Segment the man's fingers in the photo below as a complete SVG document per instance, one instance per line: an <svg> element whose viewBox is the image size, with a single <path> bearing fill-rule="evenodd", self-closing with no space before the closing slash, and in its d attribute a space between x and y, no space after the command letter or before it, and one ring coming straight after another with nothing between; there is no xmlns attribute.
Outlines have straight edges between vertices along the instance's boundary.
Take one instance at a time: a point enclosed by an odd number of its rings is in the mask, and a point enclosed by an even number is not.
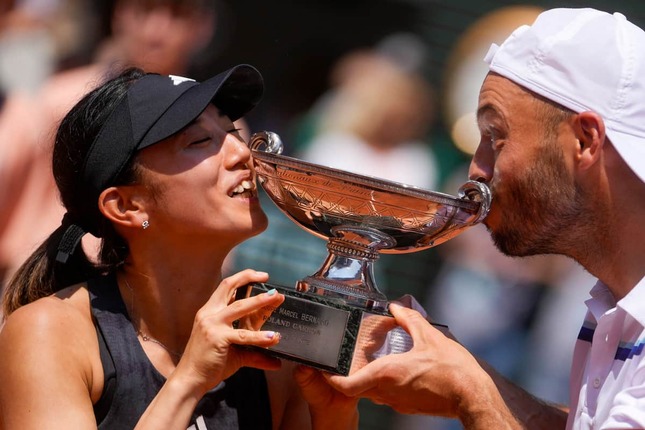
<svg viewBox="0 0 645 430"><path fill-rule="evenodd" d="M334 375L326 373L323 374L329 385L346 395L350 397L362 397L363 394L375 386L374 370L367 365L350 376L346 376Z"/></svg>
<svg viewBox="0 0 645 430"><path fill-rule="evenodd" d="M423 339L428 331L427 329L436 330L426 319L426 318L417 311L391 302L389 309L398 324L411 336L413 340L418 339Z"/></svg>

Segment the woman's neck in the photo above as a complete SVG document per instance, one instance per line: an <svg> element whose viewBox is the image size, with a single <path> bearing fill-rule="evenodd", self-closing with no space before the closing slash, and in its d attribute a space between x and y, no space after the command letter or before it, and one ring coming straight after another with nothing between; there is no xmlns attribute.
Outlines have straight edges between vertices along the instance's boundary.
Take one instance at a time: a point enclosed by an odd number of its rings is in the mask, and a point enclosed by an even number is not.
<svg viewBox="0 0 645 430"><path fill-rule="evenodd" d="M196 312L206 303L221 281L221 273L222 259L214 258L188 258L180 258L165 262L154 258L140 259L130 257L119 273L119 287L126 306L136 328L157 339L161 337L169 344L185 344L190 336Z"/></svg>

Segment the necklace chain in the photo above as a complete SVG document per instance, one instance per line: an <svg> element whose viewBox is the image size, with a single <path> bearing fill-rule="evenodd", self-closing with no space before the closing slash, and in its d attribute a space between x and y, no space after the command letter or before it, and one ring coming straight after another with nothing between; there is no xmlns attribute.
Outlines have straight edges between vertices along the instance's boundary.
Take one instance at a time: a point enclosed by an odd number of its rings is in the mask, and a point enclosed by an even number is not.
<svg viewBox="0 0 645 430"><path fill-rule="evenodd" d="M184 354L173 350L169 348L164 344L160 341L153 337L147 334L137 326L139 325L135 323L135 315L134 293L133 289L130 285L126 278L124 277L124 282L130 292L130 304L131 322L133 326L137 332L137 336L141 338L144 342L151 342L156 344L160 346L164 349L169 353L177 358L181 358Z"/></svg>
<svg viewBox="0 0 645 430"><path fill-rule="evenodd" d="M181 358L183 354L172 350L170 349L161 342L155 338L151 337L145 333L140 329L137 331L137 335L141 337L143 341L149 341L157 344L163 348L168 352L178 358Z"/></svg>

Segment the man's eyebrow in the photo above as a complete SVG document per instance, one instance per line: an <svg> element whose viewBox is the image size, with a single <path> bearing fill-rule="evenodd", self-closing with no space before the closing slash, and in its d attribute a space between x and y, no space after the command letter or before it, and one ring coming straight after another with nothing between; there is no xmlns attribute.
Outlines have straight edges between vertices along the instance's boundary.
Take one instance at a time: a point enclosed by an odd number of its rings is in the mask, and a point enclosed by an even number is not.
<svg viewBox="0 0 645 430"><path fill-rule="evenodd" d="M499 112L498 111L494 106L490 104L486 104L478 108L477 113L477 118L478 120L488 113L491 113L499 116Z"/></svg>
<svg viewBox="0 0 645 430"><path fill-rule="evenodd" d="M504 117L497 107L491 104L487 104L478 108L477 113L477 122L480 126L485 116L491 115L495 118L500 118L505 123Z"/></svg>

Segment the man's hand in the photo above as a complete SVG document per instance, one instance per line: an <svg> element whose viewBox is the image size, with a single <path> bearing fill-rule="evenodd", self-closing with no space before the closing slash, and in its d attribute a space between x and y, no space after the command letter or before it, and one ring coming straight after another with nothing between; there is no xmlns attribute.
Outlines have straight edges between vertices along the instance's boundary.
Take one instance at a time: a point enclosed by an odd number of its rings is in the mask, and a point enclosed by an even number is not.
<svg viewBox="0 0 645 430"><path fill-rule="evenodd" d="M465 348L433 326L417 311L392 303L390 309L398 324L411 335L414 345L410 351L399 354L392 354L376 359L348 377L324 374L330 385L349 396L366 397L379 404L385 404L402 413L413 413L459 418L469 428L519 428L518 424L506 406L492 379Z"/></svg>

